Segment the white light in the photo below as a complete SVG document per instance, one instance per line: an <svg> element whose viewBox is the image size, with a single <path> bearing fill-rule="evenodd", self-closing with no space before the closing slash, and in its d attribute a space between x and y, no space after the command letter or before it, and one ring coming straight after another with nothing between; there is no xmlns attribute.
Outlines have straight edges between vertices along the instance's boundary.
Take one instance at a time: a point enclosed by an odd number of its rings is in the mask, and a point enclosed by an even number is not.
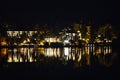
<svg viewBox="0 0 120 80"><path fill-rule="evenodd" d="M101 35L98 35L98 37L101 37Z"/></svg>
<svg viewBox="0 0 120 80"><path fill-rule="evenodd" d="M68 48L64 48L65 55L68 55L69 53L69 49Z"/></svg>
<svg viewBox="0 0 120 80"><path fill-rule="evenodd" d="M73 60L75 60L75 54L73 57Z"/></svg>
<svg viewBox="0 0 120 80"><path fill-rule="evenodd" d="M18 62L17 56L14 56L13 58L15 62Z"/></svg>
<svg viewBox="0 0 120 80"><path fill-rule="evenodd" d="M65 43L69 43L69 40L64 40Z"/></svg>
<svg viewBox="0 0 120 80"><path fill-rule="evenodd" d="M75 36L75 33L73 33L73 36Z"/></svg>
<svg viewBox="0 0 120 80"><path fill-rule="evenodd" d="M20 62L23 62L22 57L20 57Z"/></svg>
<svg viewBox="0 0 120 80"><path fill-rule="evenodd" d="M30 42L30 39L28 37L27 41Z"/></svg>
<svg viewBox="0 0 120 80"><path fill-rule="evenodd" d="M31 56L30 58L30 62L33 62L33 60Z"/></svg>

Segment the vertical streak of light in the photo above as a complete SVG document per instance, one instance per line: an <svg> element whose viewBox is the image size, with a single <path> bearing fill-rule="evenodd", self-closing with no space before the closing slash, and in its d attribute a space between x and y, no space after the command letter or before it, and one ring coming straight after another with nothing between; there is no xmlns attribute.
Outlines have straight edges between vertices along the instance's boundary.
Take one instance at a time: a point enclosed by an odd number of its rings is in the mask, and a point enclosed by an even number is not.
<svg viewBox="0 0 120 80"><path fill-rule="evenodd" d="M69 49L65 47L64 50L66 56L68 56L69 52Z"/></svg>
<svg viewBox="0 0 120 80"><path fill-rule="evenodd" d="M81 60L81 54L80 54L77 61L80 62Z"/></svg>
<svg viewBox="0 0 120 80"><path fill-rule="evenodd" d="M93 55L95 55L95 45L93 48Z"/></svg>

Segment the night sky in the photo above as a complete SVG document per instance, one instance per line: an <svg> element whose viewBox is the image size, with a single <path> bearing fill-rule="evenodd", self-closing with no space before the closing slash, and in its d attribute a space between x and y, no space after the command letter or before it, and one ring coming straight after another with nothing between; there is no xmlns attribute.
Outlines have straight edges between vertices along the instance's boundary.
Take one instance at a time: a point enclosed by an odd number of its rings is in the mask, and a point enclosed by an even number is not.
<svg viewBox="0 0 120 80"><path fill-rule="evenodd" d="M81 0L78 2L66 1L50 1L52 2L44 1L45 2L39 1L34 1L36 0L30 1L20 1L16 0L14 1L8 0L10 1L4 1L4 0L0 2L0 23L20 24L48 24L53 26L56 25L64 25L71 24L75 22L81 22L81 21L88 24L88 23L95 24L104 24L109 23L117 27L118 26L120 26L119 23L119 16L120 18L119 11L119 7L118 2L113 2L116 0L110 1L112 0L105 1L107 0L99 0L101 1L95 0Z"/></svg>

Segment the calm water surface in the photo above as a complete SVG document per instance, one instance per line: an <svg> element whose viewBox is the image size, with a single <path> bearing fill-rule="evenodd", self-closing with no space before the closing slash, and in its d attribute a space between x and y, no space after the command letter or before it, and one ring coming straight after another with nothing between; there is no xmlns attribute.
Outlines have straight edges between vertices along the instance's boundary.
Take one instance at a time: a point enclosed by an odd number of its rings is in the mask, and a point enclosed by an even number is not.
<svg viewBox="0 0 120 80"><path fill-rule="evenodd" d="M30 47L22 48L2 48L1 51L2 54L6 54L7 56L7 62L34 62L38 62L47 60L48 58L51 59L56 59L60 60L64 63L70 61L74 62L75 64L75 66L90 65L96 64L96 63L107 66L111 66L113 62L115 57L114 53L112 53L112 49L111 46L102 46L102 47L100 46L96 47L93 45L94 46L89 45L88 46L80 48L78 47L71 47L55 48L49 48L51 47L47 48L42 47L36 48L28 48Z"/></svg>

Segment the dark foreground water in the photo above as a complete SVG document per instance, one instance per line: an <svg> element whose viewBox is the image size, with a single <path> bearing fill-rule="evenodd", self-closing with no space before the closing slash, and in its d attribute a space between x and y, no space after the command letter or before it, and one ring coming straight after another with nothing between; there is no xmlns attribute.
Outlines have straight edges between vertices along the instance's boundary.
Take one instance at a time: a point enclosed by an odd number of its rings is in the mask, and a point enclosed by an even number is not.
<svg viewBox="0 0 120 80"><path fill-rule="evenodd" d="M47 79L53 80L51 79L58 80L66 80L70 79L75 80L75 79L79 80L83 80L87 79L91 80L92 79L99 80L103 79L101 80L114 80L118 78L120 78L119 74L120 72L120 61L119 52L117 51L113 51L111 47L112 46L101 46L97 47L93 46L87 46L82 48L74 47L55 48L2 48L1 51L2 54L6 54L7 55L6 62L2 63L0 69L0 78L3 79L13 79L17 80L18 79L22 80L27 79L27 80L31 79L34 80L38 79L42 80L45 79L49 80Z"/></svg>

